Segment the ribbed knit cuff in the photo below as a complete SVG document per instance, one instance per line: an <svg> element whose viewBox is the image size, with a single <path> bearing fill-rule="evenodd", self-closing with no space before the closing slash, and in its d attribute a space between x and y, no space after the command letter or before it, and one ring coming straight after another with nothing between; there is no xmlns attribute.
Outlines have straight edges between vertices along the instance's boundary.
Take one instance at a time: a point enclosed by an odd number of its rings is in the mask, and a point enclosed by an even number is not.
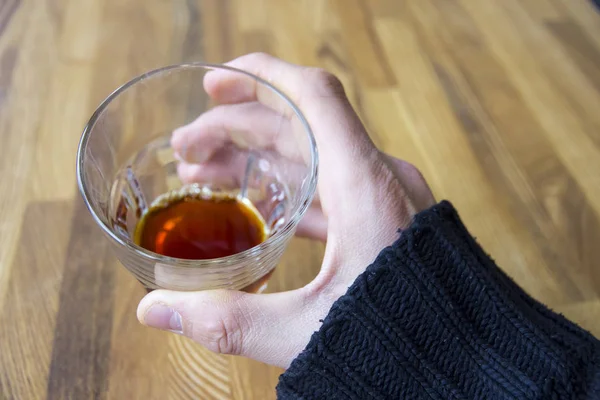
<svg viewBox="0 0 600 400"><path fill-rule="evenodd" d="M415 398L438 399L571 398L598 390L598 341L586 332L533 300L508 278L481 249L467 231L450 202L443 202L415 216L414 221L393 245L383 250L377 258L333 306L319 331L315 332L306 348L280 378L277 393L282 399L386 399Z"/></svg>

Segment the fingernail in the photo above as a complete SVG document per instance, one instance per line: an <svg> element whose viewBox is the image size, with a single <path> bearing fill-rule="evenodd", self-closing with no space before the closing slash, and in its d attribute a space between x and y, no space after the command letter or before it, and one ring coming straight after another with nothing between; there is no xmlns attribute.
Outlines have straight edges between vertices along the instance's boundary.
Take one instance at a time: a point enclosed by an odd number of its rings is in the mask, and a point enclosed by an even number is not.
<svg viewBox="0 0 600 400"><path fill-rule="evenodd" d="M158 303L152 305L146 313L144 317L144 323L149 326L159 329L166 330L179 334L183 334L182 321L181 315L172 308L164 304Z"/></svg>

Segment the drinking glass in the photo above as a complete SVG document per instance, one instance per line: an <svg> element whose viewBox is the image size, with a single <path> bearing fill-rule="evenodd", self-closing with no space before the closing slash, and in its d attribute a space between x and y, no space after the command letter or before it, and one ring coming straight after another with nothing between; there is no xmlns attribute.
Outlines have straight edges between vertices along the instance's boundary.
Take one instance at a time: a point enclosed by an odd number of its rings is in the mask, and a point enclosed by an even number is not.
<svg viewBox="0 0 600 400"><path fill-rule="evenodd" d="M120 262L149 290L160 288L187 291L223 288L260 292L281 257L300 220L312 201L316 187L318 159L314 137L306 120L297 106L283 93L268 82L247 72L222 65L192 63L161 68L136 77L109 95L93 113L83 132L77 154L77 178L80 191L88 209L109 240ZM226 257L202 260L179 259L158 254L136 245L133 240L136 225L145 212L162 196L179 191L204 196L227 194L252 203L265 221L268 237L264 242L245 251ZM239 104L219 104L206 93L205 86L212 73L213 82L217 74L224 87L234 97L251 87L258 98ZM182 150L187 154L179 154L172 148L172 134L177 129L183 129L200 138ZM199 118L212 119L212 126L195 132L194 121Z"/></svg>

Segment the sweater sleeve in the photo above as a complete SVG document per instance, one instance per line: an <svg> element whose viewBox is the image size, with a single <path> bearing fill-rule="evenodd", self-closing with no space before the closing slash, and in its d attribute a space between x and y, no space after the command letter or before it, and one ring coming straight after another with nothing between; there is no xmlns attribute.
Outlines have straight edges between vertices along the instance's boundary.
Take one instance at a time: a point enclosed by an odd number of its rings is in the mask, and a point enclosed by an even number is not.
<svg viewBox="0 0 600 400"><path fill-rule="evenodd" d="M443 202L416 216L412 224L393 245L383 250L374 262L334 304L319 330L313 334L308 345L280 378L277 388L278 397L284 399L600 399L600 344L592 335L532 299L494 264L468 233L451 204Z"/></svg>

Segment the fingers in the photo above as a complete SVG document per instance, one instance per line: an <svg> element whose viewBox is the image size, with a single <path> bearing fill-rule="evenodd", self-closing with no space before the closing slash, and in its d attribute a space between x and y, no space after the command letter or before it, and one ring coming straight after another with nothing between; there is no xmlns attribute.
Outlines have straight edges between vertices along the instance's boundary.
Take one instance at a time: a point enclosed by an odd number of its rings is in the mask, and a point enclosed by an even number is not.
<svg viewBox="0 0 600 400"><path fill-rule="evenodd" d="M200 183L204 183L231 188L235 188L239 187L245 173L246 167L248 160L248 153L238 151L232 147L226 147L213 153L210 160L201 164L190 164L186 162L179 162L177 166L177 172L180 179L184 184Z"/></svg>
<svg viewBox="0 0 600 400"><path fill-rule="evenodd" d="M318 318L310 318L311 313L324 312L307 306L301 291L296 291L264 295L260 295L224 290L193 292L178 292L158 290L149 294L140 302L137 312L138 318L143 324L187 336L212 351L219 353L241 355L274 365L285 367L301 352L311 333L318 328Z"/></svg>
<svg viewBox="0 0 600 400"><path fill-rule="evenodd" d="M284 92L292 102L299 106L307 117L312 112L322 107L323 103L313 101L317 99L325 99L334 102L345 99L344 87L335 76L321 69L304 67L292 64L263 53L254 53L237 58L226 65L251 73ZM236 103L252 101L257 101L279 112L287 101L267 86L260 84L253 78L237 73L221 70L210 71L205 77L204 84L205 89L210 96L221 103Z"/></svg>
<svg viewBox="0 0 600 400"><path fill-rule="evenodd" d="M413 165L403 160L398 159L392 156L385 154L384 156L390 167L404 186L409 196L415 204L416 210L418 212L435 205L435 199L426 181L420 171Z"/></svg>
<svg viewBox="0 0 600 400"><path fill-rule="evenodd" d="M368 168L376 151L363 126L347 99L340 81L334 76L320 69L299 67L264 54L251 54L232 61L228 65L250 72L279 88L301 109L314 133L322 164L319 187L327 187L326 194L320 190L326 214L334 204L340 204L344 193L341 189L349 187ZM225 71L213 71L205 76L204 86L208 94L218 102L227 103L259 102L279 113L287 106L287 102L266 86L262 85L242 74ZM293 118L292 123L295 127L294 121L298 122L298 118ZM324 197L332 197L326 201Z"/></svg>
<svg viewBox="0 0 600 400"><path fill-rule="evenodd" d="M258 152L260 157L271 161L271 168L286 168L286 176L297 176L299 180L306 173L307 167L295 140L286 140L291 128L290 121L258 102L231 104L218 106L206 112L190 124L176 129L171 137L171 144L179 158L178 173L184 183L194 183L209 182L212 177L228 183L239 183L239 171L244 171L248 153L244 149L251 147ZM224 150L237 153L237 157L226 162L223 159ZM316 193L314 201L319 202L318 193Z"/></svg>
<svg viewBox="0 0 600 400"><path fill-rule="evenodd" d="M285 140L291 129L290 120L257 102L247 102L238 104L216 106L199 117L192 123L175 130L172 135L171 144L181 160L191 163L203 163L227 143L232 143L242 149L246 148L263 149L272 148L279 153L291 159L300 160L300 156L293 140Z"/></svg>

